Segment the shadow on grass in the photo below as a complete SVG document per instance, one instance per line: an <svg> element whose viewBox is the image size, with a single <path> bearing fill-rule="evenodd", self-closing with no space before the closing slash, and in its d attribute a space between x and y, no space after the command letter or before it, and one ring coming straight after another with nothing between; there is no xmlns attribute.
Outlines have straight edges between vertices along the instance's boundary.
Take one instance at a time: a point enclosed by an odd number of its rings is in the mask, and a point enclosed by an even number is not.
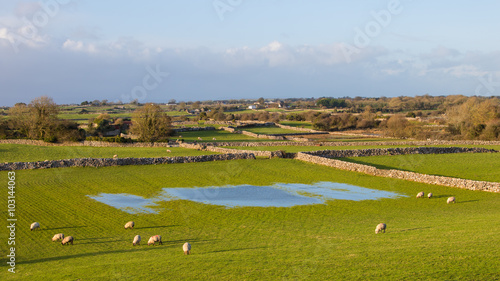
<svg viewBox="0 0 500 281"><path fill-rule="evenodd" d="M48 228L44 230L51 230L66 229L71 229L80 228L89 227L87 226L69 226L65 227L61 227L53 228Z"/></svg>
<svg viewBox="0 0 500 281"><path fill-rule="evenodd" d="M457 204L465 203L476 202L480 200L468 200L466 201L456 201Z"/></svg>
<svg viewBox="0 0 500 281"><path fill-rule="evenodd" d="M76 254L74 255L60 256L47 258L37 259L38 260L22 261L18 263L20 264L31 264L43 262L48 262L61 260L65 260L75 258L79 258L91 256L97 256L111 254L115 254L131 252L147 251L156 250L161 250L161 247L146 247L142 248L126 249L121 250L103 251L87 253ZM76 242L75 241L75 245L70 245L66 247L72 247L77 246Z"/></svg>
<svg viewBox="0 0 500 281"><path fill-rule="evenodd" d="M434 198L448 198L454 196L452 195L433 195L431 199L432 200Z"/></svg>
<svg viewBox="0 0 500 281"><path fill-rule="evenodd" d="M417 230L428 229L432 227L419 227L417 228L413 228L400 230L398 231L394 231L394 233L402 232L413 231Z"/></svg>
<svg viewBox="0 0 500 281"><path fill-rule="evenodd" d="M269 247L251 247L247 248L231 249L218 250L209 252L206 253L218 253L225 252L242 251L246 250L261 249L266 249Z"/></svg>
<svg viewBox="0 0 500 281"><path fill-rule="evenodd" d="M161 228L176 227L180 225L169 225L167 226L156 226L140 227L136 227L133 229L144 229L157 228Z"/></svg>

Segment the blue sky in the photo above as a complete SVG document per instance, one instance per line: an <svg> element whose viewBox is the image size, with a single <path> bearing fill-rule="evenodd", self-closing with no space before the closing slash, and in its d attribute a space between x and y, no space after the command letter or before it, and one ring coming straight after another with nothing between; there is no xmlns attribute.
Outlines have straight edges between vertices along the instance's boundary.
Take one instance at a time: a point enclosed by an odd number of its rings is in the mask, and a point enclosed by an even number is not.
<svg viewBox="0 0 500 281"><path fill-rule="evenodd" d="M179 101L219 99L343 96L388 97L406 95L446 95L457 94L491 96L500 94L500 17L500 1L434 1L388 0L382 1L220 0L189 1L111 1L55 0L27 1L0 0L0 105L12 105L17 102L25 102L42 95L49 95L58 103L79 103L85 100L103 100L128 102L135 98L143 102L166 102L171 99Z"/></svg>

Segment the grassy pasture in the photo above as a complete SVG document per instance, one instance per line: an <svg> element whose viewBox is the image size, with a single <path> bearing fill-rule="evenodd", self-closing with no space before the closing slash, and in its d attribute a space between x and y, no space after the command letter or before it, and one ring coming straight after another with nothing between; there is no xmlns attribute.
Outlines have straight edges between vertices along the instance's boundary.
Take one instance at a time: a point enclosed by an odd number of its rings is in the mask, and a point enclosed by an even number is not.
<svg viewBox="0 0 500 281"><path fill-rule="evenodd" d="M283 125L291 126L296 127L302 128L313 129L312 123L307 121L280 121L279 123Z"/></svg>
<svg viewBox="0 0 500 281"><path fill-rule="evenodd" d="M180 138L180 135L186 141L190 142L195 141L200 142L214 142L213 138L216 138L216 141L230 142L253 141L270 141L266 139L260 139L245 135L241 134L233 133L227 131L219 130L214 130L212 131L202 131L180 132L175 134L172 139ZM198 137L202 138L202 141L198 141Z"/></svg>
<svg viewBox="0 0 500 281"><path fill-rule="evenodd" d="M135 147L86 147L54 146L40 146L30 145L8 144L0 144L0 162L11 162L34 161L54 160L78 158L113 158L114 155L118 155L120 158L131 157L163 157L186 156L192 156L212 154L217 154L217 153L206 151L200 151L191 149L175 147L170 148L156 147L149 147L145 148ZM167 152L168 148L171 152Z"/></svg>
<svg viewBox="0 0 500 281"><path fill-rule="evenodd" d="M242 128L241 130L247 131L258 134L293 134L300 133L300 131L287 129L283 129L279 127L275 126L267 126L265 127L254 127Z"/></svg>
<svg viewBox="0 0 500 281"><path fill-rule="evenodd" d="M500 194L470 191L369 176L287 159L265 159L149 166L132 166L97 168L76 168L16 171L17 230L16 235L17 274L8 273L5 254L1 256L0 280L163 280L167 279L240 280L330 280L334 279L357 280L497 280L500 272L500 248L495 245L500 245ZM156 196L163 187L184 187L235 184L269 185L275 182L292 183L312 183L318 181L336 181L376 189L394 191L409 196L395 199L357 201L335 200L319 205L298 206L290 208L236 208L232 209L180 200L159 203L158 214L129 214L86 197L102 193L127 193L147 197ZM49 240L58 232L75 237L75 245L64 247ZM148 236L162 234L164 246L146 246ZM192 255L184 256L180 247L188 240L193 246ZM379 221L387 223L387 233L375 235L374 230ZM415 199L418 191L434 192L434 199ZM136 233L143 237L142 245L133 247L130 242ZM40 222L43 230L31 232L28 227L33 220ZM137 222L135 230L124 230L123 225L130 220ZM447 196L456 196L457 204L445 204ZM8 231L2 230L0 240L7 241ZM7 243L0 243L2 253L7 253ZM6 183L7 172L0 172L0 178ZM6 195L0 198L1 205L6 206ZM0 208L0 214L6 218L6 208Z"/></svg>
<svg viewBox="0 0 500 281"><path fill-rule="evenodd" d="M500 157L499 153L462 153L460 154L445 154L439 155L435 154L427 155L408 155L386 156L357 157L343 158L342 160L358 163L371 165L383 169L396 169L434 175L445 176L468 179L486 181L500 182Z"/></svg>

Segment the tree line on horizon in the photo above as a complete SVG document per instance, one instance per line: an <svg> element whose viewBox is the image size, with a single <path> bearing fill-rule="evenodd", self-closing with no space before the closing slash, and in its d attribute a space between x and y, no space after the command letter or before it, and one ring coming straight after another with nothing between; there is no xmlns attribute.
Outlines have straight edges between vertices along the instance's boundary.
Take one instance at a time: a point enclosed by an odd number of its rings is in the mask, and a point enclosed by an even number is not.
<svg viewBox="0 0 500 281"><path fill-rule="evenodd" d="M286 121L306 121L311 123L314 129L324 131L339 131L357 129L380 129L388 136L402 138L429 139L467 139L500 140L500 102L498 97L468 97L459 95L434 97L427 96L387 98L345 98L293 99L293 108L310 107L310 110L275 112L260 110L250 113L237 113L238 106L219 103L210 105L202 102L195 102L185 105L200 110L198 114L190 119L194 121L213 120L221 121L254 120L275 122ZM124 121L120 119L114 120L107 114L102 114L95 118L89 120L87 130L81 129L76 122L58 118L59 107L50 97L44 96L32 100L29 104L19 103L9 109L6 117L0 119L0 138L23 138L43 140L48 142L63 141L80 141L90 137L97 140L110 125L119 125ZM158 104L149 103L143 105L136 103L129 132L137 136L139 141L166 141L172 135L171 124L172 120ZM426 123L417 121L422 119L430 120ZM175 110L174 104L170 103L170 109ZM259 102L264 104L265 100L261 98ZM87 101L86 105L96 105ZM115 141L127 141L120 138ZM189 119L184 116L180 120ZM321 111L317 109L330 109Z"/></svg>

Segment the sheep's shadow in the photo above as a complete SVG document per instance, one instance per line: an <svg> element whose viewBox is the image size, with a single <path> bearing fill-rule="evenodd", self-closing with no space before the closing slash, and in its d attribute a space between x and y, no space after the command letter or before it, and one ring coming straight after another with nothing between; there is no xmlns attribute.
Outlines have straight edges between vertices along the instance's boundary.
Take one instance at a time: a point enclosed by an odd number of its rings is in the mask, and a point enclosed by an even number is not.
<svg viewBox="0 0 500 281"><path fill-rule="evenodd" d="M269 247L248 247L250 248L246 248L230 249L219 250L208 252L209 253L218 253L225 252L242 251L246 250L261 249L265 249Z"/></svg>
<svg viewBox="0 0 500 281"><path fill-rule="evenodd" d="M116 254L130 252L144 251L159 250L162 248L158 247L153 247L149 248L143 247L145 248L138 248L122 250L106 251L93 252L89 253L84 253L72 255L45 258L34 260L24 261L20 261L19 264L31 264L43 262L48 262L52 261L65 260L74 258L78 258L91 256L95 256L111 254ZM69 247L77 246L76 242L75 245L70 245Z"/></svg>
<svg viewBox="0 0 500 281"><path fill-rule="evenodd" d="M430 227L422 227L412 228L399 230L397 231L393 231L396 233L400 232L413 231L419 230L433 228L429 226Z"/></svg>
<svg viewBox="0 0 500 281"><path fill-rule="evenodd" d="M123 240L118 240L102 241L97 241L99 242L92 241L80 243L78 243L78 245L93 244L109 243L113 243L120 242L128 241L129 240L121 239ZM76 243L76 238L75 240L75 245Z"/></svg>
<svg viewBox="0 0 500 281"><path fill-rule="evenodd" d="M173 244L189 242L192 243L204 243L217 241L219 239L209 239L205 240L195 239L180 239L176 240L167 240L162 242L165 243Z"/></svg>
<svg viewBox="0 0 500 281"><path fill-rule="evenodd" d="M466 203L475 202L480 200L468 200L466 201L456 201L457 204Z"/></svg>
<svg viewBox="0 0 500 281"><path fill-rule="evenodd" d="M65 229L69 229L84 228L89 226L70 226L68 227L63 227L49 228L43 229L46 230L54 230Z"/></svg>
<svg viewBox="0 0 500 281"><path fill-rule="evenodd" d="M78 239L79 241L92 240L105 239L109 239L114 238L116 237L89 237L91 238L86 238Z"/></svg>
<svg viewBox="0 0 500 281"><path fill-rule="evenodd" d="M452 195L433 195L431 199L434 198L446 198L454 196Z"/></svg>
<svg viewBox="0 0 500 281"><path fill-rule="evenodd" d="M176 227L180 225L169 225L167 226L155 226L139 227L134 227L134 229L146 229L157 228L161 228Z"/></svg>

